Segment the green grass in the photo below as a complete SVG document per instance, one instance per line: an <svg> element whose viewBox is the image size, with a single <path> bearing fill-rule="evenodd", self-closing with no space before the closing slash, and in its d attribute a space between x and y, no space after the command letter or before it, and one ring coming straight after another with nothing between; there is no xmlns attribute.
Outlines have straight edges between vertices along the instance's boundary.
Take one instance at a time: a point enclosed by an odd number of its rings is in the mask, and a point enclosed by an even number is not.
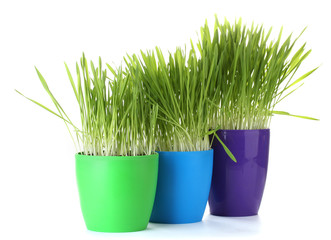
<svg viewBox="0 0 331 240"><path fill-rule="evenodd" d="M148 96L149 101L159 106L159 114L157 122L157 135L156 133L157 144L156 149L160 151L201 151L210 149L210 145L208 137L209 125L209 116L213 108L207 100L208 90L210 87L211 78L208 74L210 67L201 63L198 58L193 47L188 54L184 50L177 48L174 54L170 53L168 61L165 59L161 50L157 47L155 51L141 52L141 56L134 55L126 60L128 66L132 66L130 72L135 72L134 76L138 81L142 81L143 85Z"/></svg>
<svg viewBox="0 0 331 240"><path fill-rule="evenodd" d="M294 78L302 63L309 55L312 50L306 50L306 43L296 48L296 43L301 34L293 40L291 35L283 39L281 30L276 40L270 41L271 28L267 31L261 26L252 24L250 28L242 24L241 19L232 25L226 20L221 25L216 17L213 34L211 34L207 22L201 29L200 39L196 47L192 42L188 50L179 48L166 59L159 48L125 58L125 69L114 69L107 63L107 69L102 69L101 58L96 68L92 62L89 66L84 55L76 66L76 80L75 82L66 64L68 76L79 107L81 119L81 128L77 127L70 119L52 93L40 72L36 69L41 83L55 105L56 110L52 110L32 99L28 99L60 118L64 121L79 151L92 155L131 156L151 154L154 150L163 151L201 151L210 149L209 135L213 134L218 129L269 129L272 114L279 114L314 120L317 119L274 110L276 105L299 88L305 79L318 68L313 69L298 78ZM230 157L235 160L233 156L226 146L221 142ZM107 76L110 71L112 77Z"/></svg>
<svg viewBox="0 0 331 240"><path fill-rule="evenodd" d="M83 53L80 64L76 63L76 80L75 82L67 65L65 65L69 80L71 84L77 102L77 106L80 110L81 128L78 127L72 122L50 90L46 81L39 71L36 69L39 79L55 106L56 112L32 99L25 97L60 118L64 121L73 140L74 140L77 152L82 152L86 155L111 156L127 156L148 155L152 154L155 148L155 133L158 108L146 100L141 82L138 82L127 74L120 68L115 70L107 63L108 71L112 73L112 78L109 78L107 70L102 68L102 63L100 57L97 68L91 60L89 65ZM18 91L17 92L26 97Z"/></svg>
<svg viewBox="0 0 331 240"><path fill-rule="evenodd" d="M315 120L318 119L302 116L294 115L281 111L275 111L274 109L277 104L295 91L303 84L303 80L316 70L317 68L312 69L300 77L295 80L296 73L302 63L310 54L311 50L306 50L306 43L295 49L296 43L301 34L293 40L291 35L287 37L282 42L282 29L280 32L277 39L272 41L269 40L271 29L267 31L261 26L252 24L250 27L243 25L241 19L232 26L226 19L222 25L216 17L214 31L211 35L207 22L201 29L200 41L197 45L201 56L201 61L205 64L210 65L214 64L217 68L209 71L209 75L213 76L208 95L211 104L218 108L209 115L212 130L213 129L265 129L270 127L270 121L273 114L279 114ZM214 92L218 92L216 96Z"/></svg>

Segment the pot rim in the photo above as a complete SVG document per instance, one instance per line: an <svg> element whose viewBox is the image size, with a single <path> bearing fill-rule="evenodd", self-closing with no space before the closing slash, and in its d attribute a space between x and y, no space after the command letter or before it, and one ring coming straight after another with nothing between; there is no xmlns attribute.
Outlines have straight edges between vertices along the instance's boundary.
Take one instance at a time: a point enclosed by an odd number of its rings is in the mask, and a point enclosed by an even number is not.
<svg viewBox="0 0 331 240"><path fill-rule="evenodd" d="M213 151L213 150L211 147L209 150L195 151L155 151L158 153L197 153L208 152Z"/></svg>
<svg viewBox="0 0 331 240"><path fill-rule="evenodd" d="M270 128L265 128L267 129L220 129L215 132L222 131L239 131L237 132L242 131L270 131Z"/></svg>
<svg viewBox="0 0 331 240"><path fill-rule="evenodd" d="M153 154L148 155L144 155L130 156L109 156L93 155L89 155L81 154L84 152L79 152L74 155L77 156L87 157L96 158L116 158L114 159L119 158L143 158L153 156L157 156L159 155L158 152L154 151L156 152L151 153Z"/></svg>

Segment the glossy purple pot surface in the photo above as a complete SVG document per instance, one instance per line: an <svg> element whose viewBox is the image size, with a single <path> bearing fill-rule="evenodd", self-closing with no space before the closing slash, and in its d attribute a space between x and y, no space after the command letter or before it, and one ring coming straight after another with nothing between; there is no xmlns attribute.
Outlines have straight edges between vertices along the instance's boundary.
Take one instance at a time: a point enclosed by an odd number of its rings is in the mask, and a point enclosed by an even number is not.
<svg viewBox="0 0 331 240"><path fill-rule="evenodd" d="M270 133L270 129L259 129L257 130L220 130L216 132L219 137L230 150L236 158L237 164L230 159L217 139L211 135L209 140L213 140L212 147L214 150L214 160L213 173L209 201L210 211L212 215L225 216L246 216L257 215L262 198L266 180L268 163Z"/></svg>

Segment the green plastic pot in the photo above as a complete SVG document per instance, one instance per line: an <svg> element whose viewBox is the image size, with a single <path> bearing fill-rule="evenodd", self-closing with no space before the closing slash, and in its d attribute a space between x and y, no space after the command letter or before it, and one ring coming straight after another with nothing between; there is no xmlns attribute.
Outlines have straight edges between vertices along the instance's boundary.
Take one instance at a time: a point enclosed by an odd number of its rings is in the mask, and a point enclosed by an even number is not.
<svg viewBox="0 0 331 240"><path fill-rule="evenodd" d="M88 230L103 232L127 232L138 231L146 229L149 221L154 202L157 182L158 164L158 153L144 156L91 156L79 154L75 154L76 162L76 175L82 213Z"/></svg>

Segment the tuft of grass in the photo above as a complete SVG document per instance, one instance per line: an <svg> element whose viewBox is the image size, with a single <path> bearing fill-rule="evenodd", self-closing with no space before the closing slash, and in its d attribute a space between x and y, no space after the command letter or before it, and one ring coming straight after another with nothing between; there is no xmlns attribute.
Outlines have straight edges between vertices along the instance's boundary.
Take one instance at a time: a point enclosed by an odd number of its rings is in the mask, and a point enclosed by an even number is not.
<svg viewBox="0 0 331 240"><path fill-rule="evenodd" d="M156 149L160 151L201 151L210 149L210 145L208 137L209 127L209 117L214 107L210 105L207 97L210 92L211 85L214 76L208 74L214 66L203 64L198 58L192 44L192 47L188 53L178 47L174 53L170 53L167 62L161 50L157 48L153 51L141 52L141 56L134 55L126 60L127 66L131 66L129 72L139 81L141 81L147 94L149 102L159 106L159 113L157 121L156 138L157 144Z"/></svg>
<svg viewBox="0 0 331 240"><path fill-rule="evenodd" d="M271 118L273 114L279 114L308 119L317 120L317 119L303 116L293 115L286 112L274 110L275 106L284 99L302 86L304 80L318 68L312 69L300 77L295 79L296 73L302 63L309 55L312 50L306 50L306 43L302 44L295 52L294 47L301 34L293 40L291 35L287 37L282 42L282 29L280 32L277 39L273 41L269 40L271 28L267 31L261 26L252 24L250 28L242 24L242 20L237 21L232 26L226 19L222 25L216 17L213 35L210 32L207 22L201 29L199 42L197 46L199 50L203 64L211 65L214 64L216 68L209 72L214 77L209 89L207 95L214 110L209 116L211 125L211 129L264 129L269 128Z"/></svg>
<svg viewBox="0 0 331 240"><path fill-rule="evenodd" d="M102 62L100 57L96 67L91 60L90 66L84 54L80 60L80 65L76 62L76 71L77 79L75 82L67 65L65 64L67 74L77 101L80 112L81 124L81 128L77 127L70 119L58 101L50 90L46 81L38 69L36 69L39 79L54 105L57 111L54 111L42 104L30 98L26 98L63 120L75 144L77 152L81 152L86 155L111 156L127 156L148 155L152 154L155 148L155 130L158 107L146 100L141 83L132 78L120 68L115 70L111 66L107 64L108 70L113 74L111 79L107 74L107 69L102 69ZM24 95L16 90L19 94Z"/></svg>

